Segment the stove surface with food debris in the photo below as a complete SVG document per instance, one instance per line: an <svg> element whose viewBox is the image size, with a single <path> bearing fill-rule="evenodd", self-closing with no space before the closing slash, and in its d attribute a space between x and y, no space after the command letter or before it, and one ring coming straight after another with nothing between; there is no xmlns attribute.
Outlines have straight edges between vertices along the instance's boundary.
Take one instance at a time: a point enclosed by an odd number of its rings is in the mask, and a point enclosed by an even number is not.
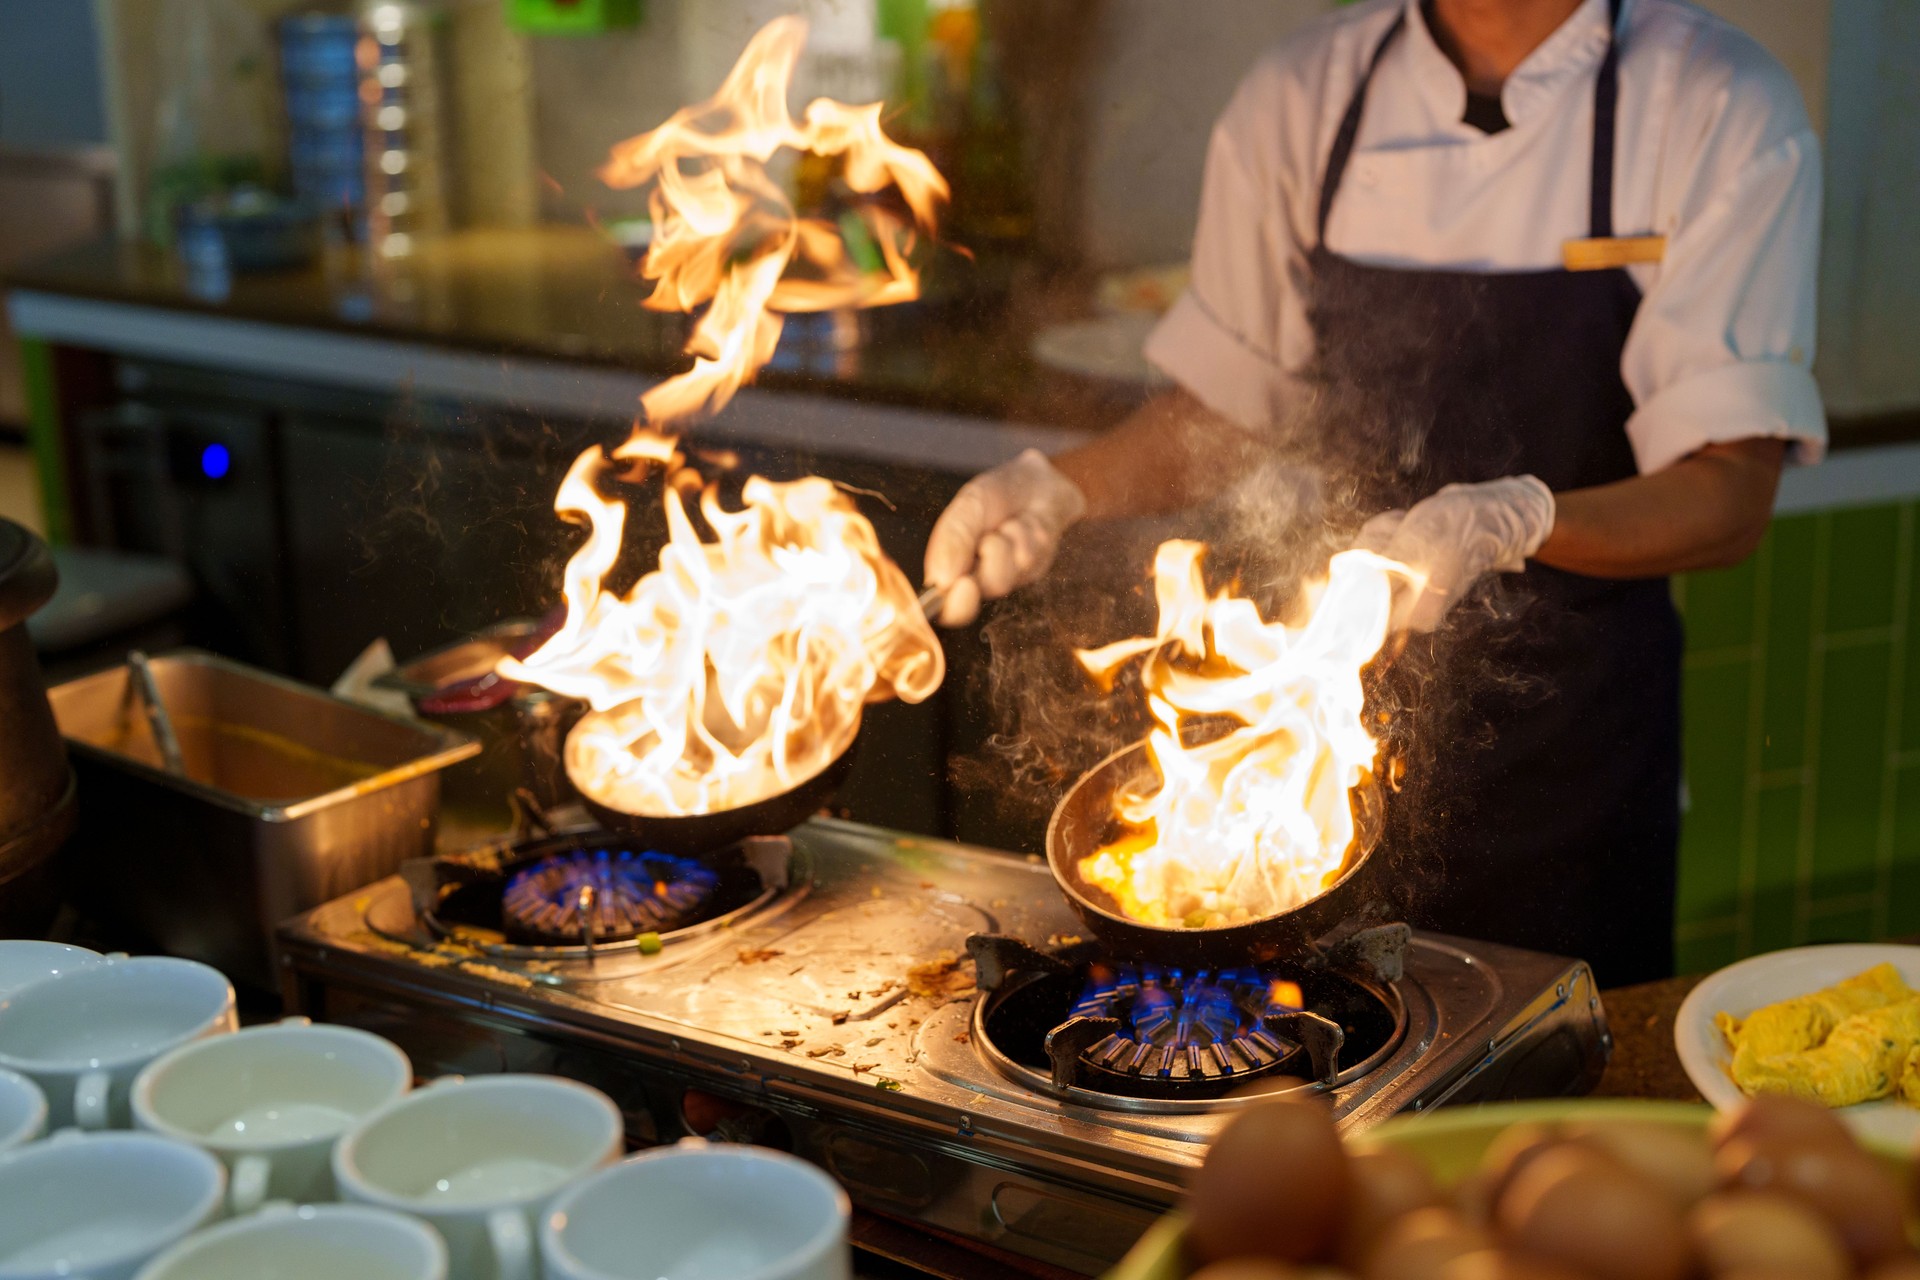
<svg viewBox="0 0 1920 1280"><path fill-rule="evenodd" d="M363 1023L401 1040L421 1071L552 1070L590 1080L620 1101L638 1143L712 1131L696 1117L725 1116L726 1131L787 1147L829 1168L863 1206L1070 1268L1100 1270L1176 1198L1211 1138L1243 1099L1231 1091L1194 1098L1050 1071L1044 1051L1009 1041L1003 1014L1051 989L1019 965L1036 956L1070 998L1033 1009L1041 1025L1076 1012L1090 949L1043 860L815 818L781 838L751 840L706 859L719 877L700 907L639 936L542 946L500 914L499 903L532 858L573 842L597 859L598 832L558 833L518 852L411 865L400 874L283 924L279 936L290 1004L317 1017ZM1301 1079L1267 1078L1263 1089L1321 1090L1348 1129L1445 1102L1578 1092L1599 1076L1610 1040L1588 968L1577 961L1397 929L1404 942L1389 968L1355 976L1384 1021L1362 1045L1359 1027L1317 1029L1349 1056L1293 1054ZM1283 1041L1315 1030L1262 985L1248 1012ZM1168 975L1153 988L1198 996L1206 975ZM1100 1063L1120 1062L1111 1042L1088 1038ZM996 959L984 984L974 957L991 952Z"/></svg>

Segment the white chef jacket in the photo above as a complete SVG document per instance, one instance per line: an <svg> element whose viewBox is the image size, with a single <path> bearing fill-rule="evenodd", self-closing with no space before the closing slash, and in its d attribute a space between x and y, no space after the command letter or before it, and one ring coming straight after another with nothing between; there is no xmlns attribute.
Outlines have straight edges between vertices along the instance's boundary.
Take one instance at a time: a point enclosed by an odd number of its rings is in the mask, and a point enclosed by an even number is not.
<svg viewBox="0 0 1920 1280"><path fill-rule="evenodd" d="M1425 24L1418 0L1373 0L1334 13L1276 46L1247 75L1211 134L1188 289L1147 339L1146 358L1216 411L1250 429L1265 429L1289 411L1314 348L1298 273L1314 238L1320 183L1338 124L1376 46L1400 9L1408 18L1372 78L1352 158L1331 210L1326 247L1363 264L1494 272L1559 267L1563 242L1588 236L1594 83L1608 40L1608 0L1587 0L1505 80L1500 99L1511 128L1490 135L1462 122L1466 85ZM1629 268L1643 295L1621 357L1622 377L1636 407L1626 427L1640 472L1655 472L1709 443L1760 437L1788 438L1795 461L1816 462L1826 447L1825 413L1812 375L1821 190L1818 144L1796 87L1782 67L1745 33L1681 0L1625 0L1619 42L1613 234L1665 234L1664 259Z"/></svg>

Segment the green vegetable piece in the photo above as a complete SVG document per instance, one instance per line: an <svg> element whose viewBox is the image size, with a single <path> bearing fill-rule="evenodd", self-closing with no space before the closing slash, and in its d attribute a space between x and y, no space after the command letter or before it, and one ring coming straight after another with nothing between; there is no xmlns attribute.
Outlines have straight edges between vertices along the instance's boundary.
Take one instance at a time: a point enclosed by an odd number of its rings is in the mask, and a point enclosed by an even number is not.
<svg viewBox="0 0 1920 1280"><path fill-rule="evenodd" d="M662 950L663 944L658 932L647 932L639 935L636 940L637 946L641 954L648 955L658 954Z"/></svg>

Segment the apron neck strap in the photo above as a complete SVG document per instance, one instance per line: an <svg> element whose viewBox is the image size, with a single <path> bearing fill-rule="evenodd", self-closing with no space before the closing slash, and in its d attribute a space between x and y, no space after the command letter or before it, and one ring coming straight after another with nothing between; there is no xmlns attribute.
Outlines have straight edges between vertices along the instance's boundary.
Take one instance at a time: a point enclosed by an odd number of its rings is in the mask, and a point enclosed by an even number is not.
<svg viewBox="0 0 1920 1280"><path fill-rule="evenodd" d="M1609 0L1609 43L1596 77L1593 116L1592 169L1590 184L1590 237L1607 240L1613 236L1612 204L1618 84L1619 24L1623 0Z"/></svg>
<svg viewBox="0 0 1920 1280"><path fill-rule="evenodd" d="M1367 66L1349 102L1337 131L1325 170L1318 203L1316 243L1324 247L1326 229L1332 204L1355 143L1371 78L1393 40L1406 25L1406 12L1403 7L1373 50Z"/></svg>
<svg viewBox="0 0 1920 1280"><path fill-rule="evenodd" d="M1613 163L1618 85L1618 29L1624 0L1609 0L1609 44L1596 77L1590 191L1590 236L1608 239L1612 234ZM1370 82L1390 44L1407 24L1404 6L1376 45L1338 127L1324 173L1317 209L1316 243L1324 248L1326 229L1334 199L1354 147Z"/></svg>

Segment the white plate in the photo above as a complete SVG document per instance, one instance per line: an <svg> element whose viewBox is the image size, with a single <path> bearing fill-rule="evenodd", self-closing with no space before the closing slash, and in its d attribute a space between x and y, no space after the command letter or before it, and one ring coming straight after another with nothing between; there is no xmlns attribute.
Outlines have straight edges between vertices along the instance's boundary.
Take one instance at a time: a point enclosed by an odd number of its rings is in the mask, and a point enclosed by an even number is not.
<svg viewBox="0 0 1920 1280"><path fill-rule="evenodd" d="M1819 990L1884 962L1892 963L1908 984L1920 991L1920 947L1879 944L1837 944L1778 951L1749 958L1710 975L1689 994L1677 1013L1673 1036L1681 1064L1702 1095L1720 1111L1735 1108L1746 1098L1729 1074L1731 1054L1722 1035L1713 1024L1714 1014L1725 1011L1741 1018L1766 1005ZM1892 1099L1841 1108L1835 1112L1862 1140L1901 1152L1909 1151L1920 1136L1920 1109Z"/></svg>
<svg viewBox="0 0 1920 1280"><path fill-rule="evenodd" d="M1032 340L1032 355L1043 364L1085 376L1149 386L1163 385L1168 380L1142 355L1142 347L1159 319L1151 313L1122 313L1049 326L1039 331Z"/></svg>

